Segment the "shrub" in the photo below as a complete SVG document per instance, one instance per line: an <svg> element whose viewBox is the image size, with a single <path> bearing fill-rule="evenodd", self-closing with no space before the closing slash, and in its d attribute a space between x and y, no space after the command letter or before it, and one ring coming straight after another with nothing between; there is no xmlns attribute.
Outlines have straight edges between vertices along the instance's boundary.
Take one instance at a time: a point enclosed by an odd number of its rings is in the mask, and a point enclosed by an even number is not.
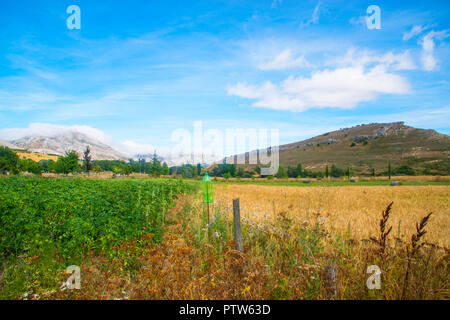
<svg viewBox="0 0 450 320"><path fill-rule="evenodd" d="M19 172L18 168L19 158L15 152L9 148L7 147L0 146L0 174L4 174L8 172L12 174L16 174Z"/></svg>

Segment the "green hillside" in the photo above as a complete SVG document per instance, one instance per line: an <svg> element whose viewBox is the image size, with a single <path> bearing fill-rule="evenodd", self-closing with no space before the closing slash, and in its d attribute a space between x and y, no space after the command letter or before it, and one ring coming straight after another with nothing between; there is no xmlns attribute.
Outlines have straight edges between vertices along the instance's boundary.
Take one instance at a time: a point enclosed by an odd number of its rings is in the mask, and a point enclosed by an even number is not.
<svg viewBox="0 0 450 320"><path fill-rule="evenodd" d="M432 130L419 129L407 126L402 121L394 123L380 123L361 125L330 132L302 141L280 146L280 164L284 166L295 166L300 162L304 168L315 171L323 170L327 166L336 165L342 168L351 168L356 174L370 174L373 168L378 174L387 170L388 161L390 161L393 168L405 165L411 167L419 174L439 174L446 175L450 174L450 137ZM255 165L244 165L248 170Z"/></svg>

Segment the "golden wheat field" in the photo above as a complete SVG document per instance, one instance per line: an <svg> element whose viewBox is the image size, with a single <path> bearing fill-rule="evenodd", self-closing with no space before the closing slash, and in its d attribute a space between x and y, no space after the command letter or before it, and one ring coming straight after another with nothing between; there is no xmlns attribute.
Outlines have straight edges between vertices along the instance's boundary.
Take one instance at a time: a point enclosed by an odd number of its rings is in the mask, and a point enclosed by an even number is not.
<svg viewBox="0 0 450 320"><path fill-rule="evenodd" d="M49 155L41 153L29 152L17 152L17 155L22 159L30 159L36 162L38 162L41 160L52 160L56 162L58 160L58 156L54 155Z"/></svg>
<svg viewBox="0 0 450 320"><path fill-rule="evenodd" d="M232 212L232 199L240 197L241 217L261 224L267 219L274 219L274 213L286 212L290 217L301 223L314 218L319 214L321 220L330 232L342 230L347 231L350 227L351 237L358 240L367 239L378 232L378 225L382 211L390 202L394 202L390 221L393 236L409 241L415 229L415 224L428 213L433 212L428 227L428 233L424 236L426 241L448 248L450 244L450 186L404 186L398 187L380 186L320 187L270 186L227 184L216 184L215 189L215 201L218 206L226 208L226 212Z"/></svg>

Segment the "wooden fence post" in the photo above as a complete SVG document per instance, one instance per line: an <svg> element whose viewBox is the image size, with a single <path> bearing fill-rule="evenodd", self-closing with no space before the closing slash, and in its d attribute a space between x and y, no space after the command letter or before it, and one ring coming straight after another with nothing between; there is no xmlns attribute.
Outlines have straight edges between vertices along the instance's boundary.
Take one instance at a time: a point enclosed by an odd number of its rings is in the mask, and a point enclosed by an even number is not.
<svg viewBox="0 0 450 320"><path fill-rule="evenodd" d="M235 199L233 199L233 212L234 232L234 238L237 251L238 250L242 252L243 252L243 248L241 232L240 213L239 197Z"/></svg>
<svg viewBox="0 0 450 320"><path fill-rule="evenodd" d="M207 203L208 219L208 243L210 240L210 203Z"/></svg>

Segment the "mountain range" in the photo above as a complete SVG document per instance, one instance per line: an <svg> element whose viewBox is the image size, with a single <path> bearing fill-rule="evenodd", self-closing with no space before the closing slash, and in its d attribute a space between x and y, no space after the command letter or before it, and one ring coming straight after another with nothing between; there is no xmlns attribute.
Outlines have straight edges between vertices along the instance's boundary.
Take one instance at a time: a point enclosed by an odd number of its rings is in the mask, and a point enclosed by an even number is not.
<svg viewBox="0 0 450 320"><path fill-rule="evenodd" d="M305 140L279 146L279 154L280 164L284 166L295 166L299 163L309 170L316 171L323 171L325 167L335 165L342 168L350 168L356 173L369 173L374 169L378 172L387 170L388 162L394 167L407 165L421 172L432 174L450 174L450 137L432 130L420 129L405 125L403 122L394 122L390 123L376 123L359 125L330 132ZM226 162L235 157L245 157L246 153L226 158ZM248 169L256 166L247 164L242 166ZM267 152L267 150L259 150L259 152Z"/></svg>
<svg viewBox="0 0 450 320"><path fill-rule="evenodd" d="M18 147L6 141L0 139L0 146L5 146L12 149L18 149Z"/></svg>
<svg viewBox="0 0 450 320"><path fill-rule="evenodd" d="M450 174L450 137L432 130L420 129L405 125L402 121L390 123L375 123L359 125L330 132L304 140L279 146L280 164L284 166L296 166L300 162L308 170L316 171L323 170L327 166L335 165L342 168L351 168L356 173L367 173L374 169L379 172L386 171L388 160L395 167L407 165L421 172L436 174ZM93 160L125 160L130 158L130 154L125 154L87 134L72 130L68 130L52 135L30 135L17 139L8 141L0 140L0 145L7 146L13 149L53 155L62 155L69 150L75 150L81 158L84 150L89 146ZM170 166L178 164L158 156L161 161L166 161ZM246 164L241 166L247 169L255 168L255 165ZM226 158L246 157L248 153ZM266 152L266 150L256 150L252 152ZM154 155L149 155L139 157L150 158ZM138 157L134 154L133 159Z"/></svg>
<svg viewBox="0 0 450 320"><path fill-rule="evenodd" d="M0 145L5 145L13 149L25 150L31 152L62 156L66 151L75 150L81 158L88 145L90 147L92 160L114 160L127 159L128 157L124 154L101 142L94 138L82 133L74 131L66 131L61 133L49 136L33 135L10 141L0 141Z"/></svg>

